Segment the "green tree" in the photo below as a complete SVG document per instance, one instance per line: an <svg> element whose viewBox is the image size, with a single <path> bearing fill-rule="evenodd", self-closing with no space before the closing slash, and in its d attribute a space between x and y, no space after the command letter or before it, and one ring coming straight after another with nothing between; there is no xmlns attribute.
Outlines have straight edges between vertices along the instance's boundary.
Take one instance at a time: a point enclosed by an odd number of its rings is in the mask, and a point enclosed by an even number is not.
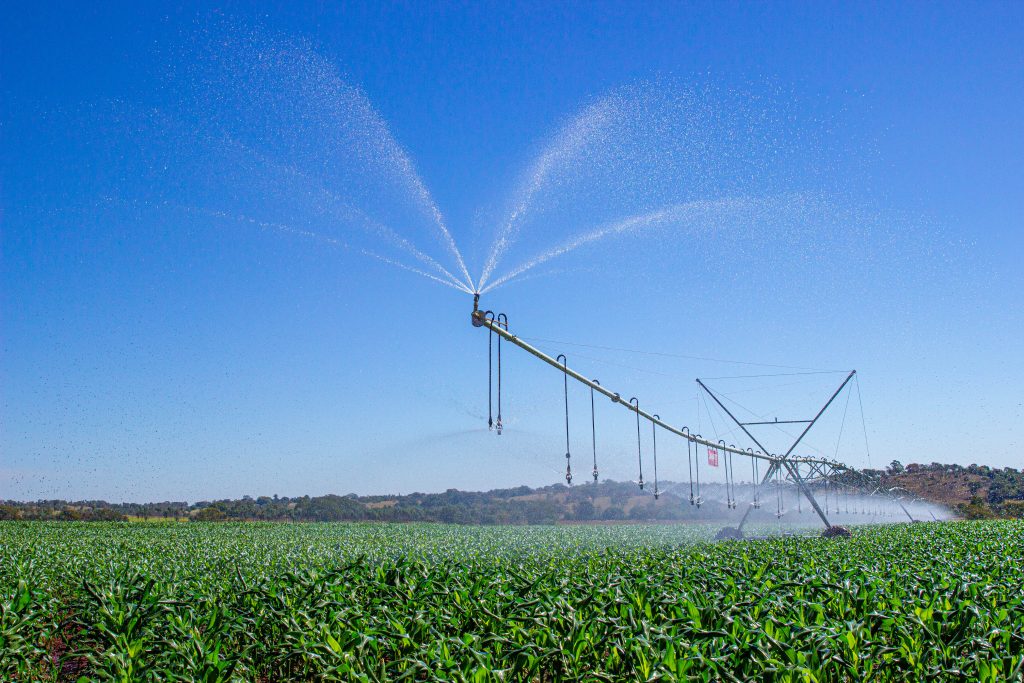
<svg viewBox="0 0 1024 683"><path fill-rule="evenodd" d="M201 509L197 512L193 518L194 521L223 521L226 519L226 515L223 510L212 506Z"/></svg>
<svg viewBox="0 0 1024 683"><path fill-rule="evenodd" d="M576 503L574 507L574 517L578 520L590 520L594 518L595 510L593 503L589 500L584 499Z"/></svg>

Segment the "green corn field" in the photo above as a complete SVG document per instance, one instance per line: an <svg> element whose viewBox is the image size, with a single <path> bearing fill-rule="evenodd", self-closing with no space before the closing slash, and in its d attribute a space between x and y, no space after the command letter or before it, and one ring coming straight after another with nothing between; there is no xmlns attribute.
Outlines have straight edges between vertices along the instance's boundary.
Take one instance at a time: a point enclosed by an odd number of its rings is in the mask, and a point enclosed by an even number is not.
<svg viewBox="0 0 1024 683"><path fill-rule="evenodd" d="M811 536L716 544L704 541L710 530L684 526L460 527L437 525L260 524L0 523L0 680L7 681L552 681L860 681L873 680L1020 681L1024 666L1024 522L999 521L925 524L857 528L853 539L827 540Z"/></svg>

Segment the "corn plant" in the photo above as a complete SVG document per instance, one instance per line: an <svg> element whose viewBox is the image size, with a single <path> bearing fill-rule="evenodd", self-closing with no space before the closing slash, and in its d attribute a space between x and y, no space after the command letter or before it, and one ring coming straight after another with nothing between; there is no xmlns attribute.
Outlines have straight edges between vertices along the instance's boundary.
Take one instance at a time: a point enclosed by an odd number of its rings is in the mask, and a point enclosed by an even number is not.
<svg viewBox="0 0 1024 683"><path fill-rule="evenodd" d="M204 524L170 525L0 522L0 676L1 680L190 681L576 681L1022 681L1024 666L1024 523L1003 521L923 524L857 529L853 539L826 540L811 536L710 544L714 530L691 526L542 527L459 527L440 525L319 524Z"/></svg>

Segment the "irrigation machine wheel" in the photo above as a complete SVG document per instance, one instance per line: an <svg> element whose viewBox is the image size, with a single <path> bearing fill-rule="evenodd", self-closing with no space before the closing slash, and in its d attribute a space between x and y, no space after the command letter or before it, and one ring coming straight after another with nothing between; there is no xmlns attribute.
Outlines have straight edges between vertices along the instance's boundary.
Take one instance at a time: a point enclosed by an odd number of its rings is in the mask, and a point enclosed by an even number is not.
<svg viewBox="0 0 1024 683"><path fill-rule="evenodd" d="M724 527L716 533L715 540L741 540L745 537L743 533L739 528L733 527Z"/></svg>
<svg viewBox="0 0 1024 683"><path fill-rule="evenodd" d="M843 526L833 525L822 532L822 537L827 538L851 538L852 534L850 530Z"/></svg>

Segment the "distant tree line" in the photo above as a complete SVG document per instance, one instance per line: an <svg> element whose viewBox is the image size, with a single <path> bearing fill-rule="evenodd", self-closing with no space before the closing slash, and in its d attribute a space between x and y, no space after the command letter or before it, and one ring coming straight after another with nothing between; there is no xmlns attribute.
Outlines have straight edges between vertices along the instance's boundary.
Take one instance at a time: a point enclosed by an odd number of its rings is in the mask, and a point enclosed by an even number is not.
<svg viewBox="0 0 1024 683"><path fill-rule="evenodd" d="M197 521L225 521L234 520L318 522L338 521L435 522L462 524L547 524L565 522L665 521L723 520L730 517L718 485L704 483L705 504L698 510L688 504L687 484L674 485L665 481L661 500L656 502L648 490L641 492L634 483L606 481L596 484L531 488L526 486L482 492L467 492L451 489L444 492L386 496L329 495L292 497L266 496L193 502L169 501L150 503L109 503L101 500L85 501L43 500L32 502L0 501L0 520L110 521L135 519ZM905 466L895 460L884 470L864 470L858 477L861 486L868 482L881 488L902 487L916 495L951 508L964 517L1024 517L1024 472L1010 468L1000 469L981 465L913 464ZM957 497L965 489L969 495Z"/></svg>
<svg viewBox="0 0 1024 683"><path fill-rule="evenodd" d="M436 522L462 524L549 524L568 521L579 522L632 520L678 520L694 518L695 510L684 500L668 493L656 504L649 491L641 492L635 484L606 481L596 485L565 486L556 485L534 489L526 486L482 492L468 492L450 489L442 493L419 493L389 496L334 495L290 497L266 496L193 502L119 503L93 500L87 501L44 500L32 502L5 501L0 504L0 519L83 521L147 519L152 520L227 521L232 520L316 522L327 521ZM702 509L705 517L726 511L726 507L710 500ZM715 485L705 485L706 490L714 490Z"/></svg>

